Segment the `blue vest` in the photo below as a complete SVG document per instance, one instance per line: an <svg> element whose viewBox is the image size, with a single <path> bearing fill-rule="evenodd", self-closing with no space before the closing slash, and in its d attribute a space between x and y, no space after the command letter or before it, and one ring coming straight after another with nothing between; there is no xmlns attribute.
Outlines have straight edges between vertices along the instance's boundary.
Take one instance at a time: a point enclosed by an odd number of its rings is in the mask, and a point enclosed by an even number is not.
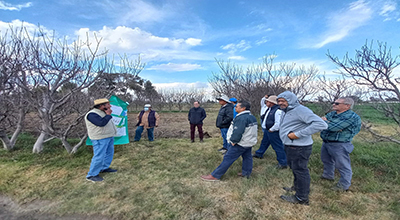
<svg viewBox="0 0 400 220"><path fill-rule="evenodd" d="M275 123L275 114L278 109L279 109L279 105L277 105L275 104L274 106L270 108L269 114L265 117L266 123L266 129L269 130Z"/></svg>
<svg viewBox="0 0 400 220"><path fill-rule="evenodd" d="M155 115L155 111L151 110L150 111L150 112L148 116L149 128L155 127L156 120ZM136 126L139 126L141 122L142 118L143 115L145 111L143 109L140 113L139 118L139 120Z"/></svg>

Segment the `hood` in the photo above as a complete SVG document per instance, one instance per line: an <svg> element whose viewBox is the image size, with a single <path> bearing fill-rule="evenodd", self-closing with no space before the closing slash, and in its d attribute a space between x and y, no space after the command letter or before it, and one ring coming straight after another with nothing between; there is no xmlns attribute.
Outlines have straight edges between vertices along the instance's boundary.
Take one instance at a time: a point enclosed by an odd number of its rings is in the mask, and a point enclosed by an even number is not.
<svg viewBox="0 0 400 220"><path fill-rule="evenodd" d="M277 99L282 98L284 98L288 103L288 107L285 109L283 109L281 110L288 111L300 105L300 104L296 95L293 93L289 91L285 91L277 96Z"/></svg>

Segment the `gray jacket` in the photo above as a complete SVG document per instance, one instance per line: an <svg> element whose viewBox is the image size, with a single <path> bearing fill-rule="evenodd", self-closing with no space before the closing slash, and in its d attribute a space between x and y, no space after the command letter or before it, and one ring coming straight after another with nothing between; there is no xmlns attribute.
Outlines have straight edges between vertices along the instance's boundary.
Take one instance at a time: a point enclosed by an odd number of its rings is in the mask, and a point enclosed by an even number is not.
<svg viewBox="0 0 400 220"><path fill-rule="evenodd" d="M279 94L277 98L284 98L288 102L288 106L286 109L282 109L283 113L281 117L280 132L280 137L284 145L303 146L311 145L313 143L312 134L319 132L327 128L327 124L318 116L313 113L310 109L300 104L295 94L289 91L282 92L284 93ZM300 139L295 139L293 140L289 139L287 135L292 132Z"/></svg>
<svg viewBox="0 0 400 220"><path fill-rule="evenodd" d="M257 142L257 133L258 123L256 118L247 110L245 110L237 115L230 126L227 133L227 142L237 144L243 147L250 147L254 146Z"/></svg>

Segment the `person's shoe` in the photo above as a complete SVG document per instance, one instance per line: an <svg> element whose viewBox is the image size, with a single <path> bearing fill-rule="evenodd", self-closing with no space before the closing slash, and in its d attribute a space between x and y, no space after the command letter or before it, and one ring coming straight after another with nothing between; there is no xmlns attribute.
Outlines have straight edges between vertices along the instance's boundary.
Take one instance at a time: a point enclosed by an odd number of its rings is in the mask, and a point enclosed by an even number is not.
<svg viewBox="0 0 400 220"><path fill-rule="evenodd" d="M295 190L294 186L290 187L283 187L284 190L288 192L295 192Z"/></svg>
<svg viewBox="0 0 400 220"><path fill-rule="evenodd" d="M341 192L347 192L348 190L349 189L344 189L344 188L338 185L336 185L330 189L334 190L332 191Z"/></svg>
<svg viewBox="0 0 400 220"><path fill-rule="evenodd" d="M301 200L296 197L297 196L291 195L281 195L280 198L288 202L295 204L309 205L309 200Z"/></svg>
<svg viewBox="0 0 400 220"><path fill-rule="evenodd" d="M117 172L117 169L107 168L108 169L101 170L100 173L112 173Z"/></svg>
<svg viewBox="0 0 400 220"><path fill-rule="evenodd" d="M86 178L86 180L93 182L100 182L104 180L103 178L98 175L96 176L91 176Z"/></svg>
<svg viewBox="0 0 400 220"><path fill-rule="evenodd" d="M334 179L325 177L326 176L321 175L320 178L321 180L334 181Z"/></svg>
<svg viewBox="0 0 400 220"><path fill-rule="evenodd" d="M204 142L202 138L200 141L202 144Z"/></svg>
<svg viewBox="0 0 400 220"><path fill-rule="evenodd" d="M262 159L264 157L260 156L259 156L255 154L254 154L251 156L255 158Z"/></svg>
<svg viewBox="0 0 400 220"><path fill-rule="evenodd" d="M226 148L222 148L217 151L222 152L220 153L224 154L228 151L227 150Z"/></svg>
<svg viewBox="0 0 400 220"><path fill-rule="evenodd" d="M191 143L194 143L196 141L192 140L191 139Z"/></svg>
<svg viewBox="0 0 400 220"><path fill-rule="evenodd" d="M251 177L248 175L243 175L240 171L237 175L241 177L244 177L249 179Z"/></svg>
<svg viewBox="0 0 400 220"><path fill-rule="evenodd" d="M201 176L201 179L205 181L214 182L218 181L220 180L214 177L210 174L209 175L205 175Z"/></svg>
<svg viewBox="0 0 400 220"><path fill-rule="evenodd" d="M289 166L285 165L286 166L278 164L276 167L276 169L287 169L288 167Z"/></svg>

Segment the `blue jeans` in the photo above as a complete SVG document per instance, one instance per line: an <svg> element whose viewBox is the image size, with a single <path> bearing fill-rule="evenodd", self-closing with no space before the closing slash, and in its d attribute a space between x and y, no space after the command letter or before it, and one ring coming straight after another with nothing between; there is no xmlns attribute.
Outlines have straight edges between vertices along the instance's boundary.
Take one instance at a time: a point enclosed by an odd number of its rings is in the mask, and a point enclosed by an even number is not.
<svg viewBox="0 0 400 220"><path fill-rule="evenodd" d="M227 136L228 128L220 128L222 139L223 137L223 148L227 149L228 150L230 146L230 145L227 141Z"/></svg>
<svg viewBox="0 0 400 220"><path fill-rule="evenodd" d="M141 135L144 129L144 126L138 126L135 133L134 141L139 141L141 139ZM147 129L148 140L150 141L154 141L154 127L150 128Z"/></svg>
<svg viewBox="0 0 400 220"><path fill-rule="evenodd" d="M87 175L87 177L96 176L100 173L100 171L107 169L110 165L113 159L114 151L114 137L109 137L111 138L106 138L98 140L92 140L93 148L93 152L94 154L91 161L90 169Z"/></svg>
<svg viewBox="0 0 400 220"><path fill-rule="evenodd" d="M323 175L325 178L334 179L334 175L335 167L340 172L340 178L338 184L341 187L346 190L350 187L351 183L352 175L351 163L349 154L353 151L354 147L351 142L342 143L336 142L328 142L330 143L323 142L321 149L321 159L324 165Z"/></svg>
<svg viewBox="0 0 400 220"><path fill-rule="evenodd" d="M292 170L294 177L294 186L296 193L295 195L302 200L308 200L310 191L310 182L311 180L308 167L308 163L312 150L312 145L304 146L295 146L285 145L286 154L287 156L287 160L288 164Z"/></svg>
<svg viewBox="0 0 400 220"><path fill-rule="evenodd" d="M211 174L214 178L220 179L226 172L231 165L232 165L241 155L243 159L242 164L242 175L247 177L251 174L253 166L253 160L251 152L252 147L244 147L237 145L232 146L232 144L229 149L226 154L225 154L222 162Z"/></svg>
<svg viewBox="0 0 400 220"><path fill-rule="evenodd" d="M267 129L263 129L264 135L263 133L263 138L261 142L260 147L255 153L257 157L263 157L264 154L271 144L276 154L278 163L283 166L287 166L287 160L286 155L283 144L279 136L279 131L271 132L270 133Z"/></svg>

